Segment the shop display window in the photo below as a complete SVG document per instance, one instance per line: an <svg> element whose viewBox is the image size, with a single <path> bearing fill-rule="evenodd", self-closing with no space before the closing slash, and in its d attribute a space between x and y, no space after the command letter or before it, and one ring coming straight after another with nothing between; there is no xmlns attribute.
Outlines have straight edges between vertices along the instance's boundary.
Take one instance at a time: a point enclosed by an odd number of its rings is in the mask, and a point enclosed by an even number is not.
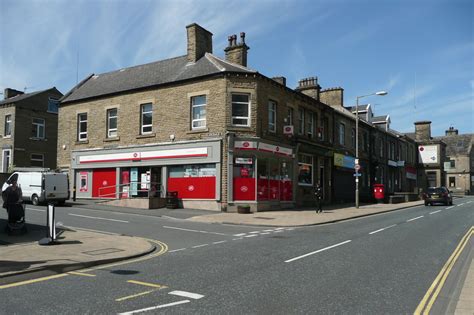
<svg viewBox="0 0 474 315"><path fill-rule="evenodd" d="M237 157L234 159L233 176L233 199L237 201L247 200L250 201L255 201L255 162L254 158L250 157Z"/></svg>
<svg viewBox="0 0 474 315"><path fill-rule="evenodd" d="M169 167L168 187L168 191L174 191L178 192L178 198L185 199L215 199L216 193L216 168L215 164L191 164L189 165L181 165Z"/></svg>

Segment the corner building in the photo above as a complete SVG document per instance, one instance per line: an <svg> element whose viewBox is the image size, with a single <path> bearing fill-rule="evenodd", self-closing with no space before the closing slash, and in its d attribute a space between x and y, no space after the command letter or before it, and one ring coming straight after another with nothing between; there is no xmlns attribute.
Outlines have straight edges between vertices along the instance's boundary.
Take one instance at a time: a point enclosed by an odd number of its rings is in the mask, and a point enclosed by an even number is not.
<svg viewBox="0 0 474 315"><path fill-rule="evenodd" d="M212 54L212 34L197 24L187 26L187 55L87 77L62 98L59 113L58 167L70 173L77 198L141 199L150 196L165 197L167 192L176 191L183 207L189 208L234 211L238 204L250 204L253 211L293 207L311 201L311 188L319 181L324 188L326 202L331 200L330 179L333 153L331 148L333 117L331 108L320 102L317 78L302 79L299 89L293 90L286 86L285 78L268 78L247 67L247 46L244 33L229 36L224 60Z"/></svg>

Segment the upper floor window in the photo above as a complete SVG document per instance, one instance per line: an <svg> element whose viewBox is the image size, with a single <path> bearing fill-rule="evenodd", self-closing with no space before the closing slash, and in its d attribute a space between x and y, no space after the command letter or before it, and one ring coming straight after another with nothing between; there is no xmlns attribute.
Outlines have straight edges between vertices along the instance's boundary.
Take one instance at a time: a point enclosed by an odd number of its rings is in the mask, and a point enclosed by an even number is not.
<svg viewBox="0 0 474 315"><path fill-rule="evenodd" d="M117 133L118 115L118 110L117 108L107 109L107 136L108 138L117 137Z"/></svg>
<svg viewBox="0 0 474 315"><path fill-rule="evenodd" d="M152 103L141 104L141 130L140 128L141 134L148 134L152 132L152 118L153 110Z"/></svg>
<svg viewBox="0 0 474 315"><path fill-rule="evenodd" d="M82 141L87 140L87 113L81 113L79 114L78 115L78 130L77 128L78 136L78 141Z"/></svg>
<svg viewBox="0 0 474 315"><path fill-rule="evenodd" d="M41 118L33 118L32 125L32 137L42 139L46 138L45 137L45 120Z"/></svg>
<svg viewBox="0 0 474 315"><path fill-rule="evenodd" d="M206 126L206 108L207 104L206 95L199 95L201 96L197 96L191 97L192 117L192 129L196 129L205 128Z"/></svg>
<svg viewBox="0 0 474 315"><path fill-rule="evenodd" d="M313 112L309 112L308 118L307 129L307 133L309 138L312 138L314 134L314 126L315 116Z"/></svg>
<svg viewBox="0 0 474 315"><path fill-rule="evenodd" d="M51 113L58 113L59 101L58 99L53 98L49 97L48 100L48 107L47 111Z"/></svg>
<svg viewBox="0 0 474 315"><path fill-rule="evenodd" d="M355 149L356 143L356 133L355 128L352 128L351 131L351 141L352 147L354 147Z"/></svg>
<svg viewBox="0 0 474 315"><path fill-rule="evenodd" d="M11 115L6 115L5 118L4 133L4 137L10 137L11 135L12 127L11 123L12 123L11 119Z"/></svg>
<svg viewBox="0 0 474 315"><path fill-rule="evenodd" d="M268 104L268 128L270 132L276 132L276 102L272 101L269 101Z"/></svg>
<svg viewBox="0 0 474 315"><path fill-rule="evenodd" d="M339 126L339 144L341 145L345 145L345 125L342 123L340 123Z"/></svg>
<svg viewBox="0 0 474 315"><path fill-rule="evenodd" d="M250 126L250 102L248 94L232 94L232 125L237 126Z"/></svg>
<svg viewBox="0 0 474 315"><path fill-rule="evenodd" d="M301 109L298 109L298 133L302 135L304 134L304 117L305 113L303 108L299 108Z"/></svg>
<svg viewBox="0 0 474 315"><path fill-rule="evenodd" d="M31 154L30 162L31 166L42 167L44 166L44 155L42 154Z"/></svg>
<svg viewBox="0 0 474 315"><path fill-rule="evenodd" d="M287 112L287 118L286 125L293 125L293 109L294 108L288 107Z"/></svg>
<svg viewBox="0 0 474 315"><path fill-rule="evenodd" d="M325 141L329 139L329 121L327 117L324 117L322 123L321 141Z"/></svg>
<svg viewBox="0 0 474 315"><path fill-rule="evenodd" d="M450 166L451 168L455 168L456 166L455 160L450 160Z"/></svg>

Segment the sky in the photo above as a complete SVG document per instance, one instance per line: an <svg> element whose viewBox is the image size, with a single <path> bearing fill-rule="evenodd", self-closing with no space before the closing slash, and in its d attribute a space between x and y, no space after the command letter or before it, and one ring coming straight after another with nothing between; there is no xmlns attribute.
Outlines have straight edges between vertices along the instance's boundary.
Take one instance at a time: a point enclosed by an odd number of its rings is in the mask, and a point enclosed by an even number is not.
<svg viewBox="0 0 474 315"><path fill-rule="evenodd" d="M213 33L213 54L223 58L228 35L246 32L246 42L250 48L248 52L248 66L268 77L285 76L289 87L296 88L299 79L316 76L322 88L340 87L344 88L344 106L355 105L356 97L384 90L389 94L385 96L372 96L361 99L360 104L371 103L376 116L390 114L391 128L401 132L414 132L414 121L431 120L432 136L442 136L451 125L463 133L474 133L474 0L239 0L174 0L0 0L0 91L8 87L23 91L30 92L56 87L64 94L91 73L98 74L186 54L186 25L197 23Z"/></svg>

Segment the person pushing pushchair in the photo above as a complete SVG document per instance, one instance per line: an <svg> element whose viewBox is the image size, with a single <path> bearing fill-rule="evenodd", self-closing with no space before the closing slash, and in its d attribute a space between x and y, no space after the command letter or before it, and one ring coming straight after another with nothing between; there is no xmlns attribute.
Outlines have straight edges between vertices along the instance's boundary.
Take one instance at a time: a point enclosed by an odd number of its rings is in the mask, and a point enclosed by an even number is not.
<svg viewBox="0 0 474 315"><path fill-rule="evenodd" d="M20 230L22 233L26 232L25 213L24 206L22 202L22 189L18 186L17 179L13 179L10 186L2 193L2 196L4 201L3 206L6 210L8 214L8 222L6 228L6 232L9 234L16 230Z"/></svg>

